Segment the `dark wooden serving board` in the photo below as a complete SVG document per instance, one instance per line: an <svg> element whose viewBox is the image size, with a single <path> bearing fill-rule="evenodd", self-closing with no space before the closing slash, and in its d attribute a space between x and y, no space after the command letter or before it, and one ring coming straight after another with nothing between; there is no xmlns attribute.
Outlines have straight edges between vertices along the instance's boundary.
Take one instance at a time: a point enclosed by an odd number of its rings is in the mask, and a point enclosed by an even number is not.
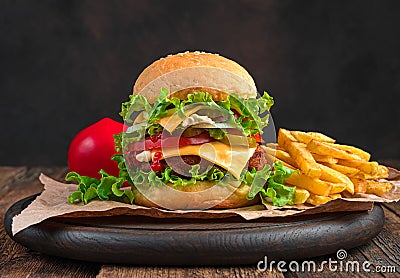
<svg viewBox="0 0 400 278"><path fill-rule="evenodd" d="M300 259L335 253L338 249L349 249L366 243L379 233L384 223L384 212L377 204L372 211L337 213L328 213L315 215L246 221L238 217L223 219L200 220L196 219L161 219L133 216L122 216L87 218L53 218L28 228L12 237L11 226L13 216L20 213L35 197L32 196L19 201L9 208L5 216L5 229L12 239L30 249L51 255L80 260L96 262L147 265L231 265L250 264L254 265L266 256L271 260L281 259L285 260Z"/></svg>

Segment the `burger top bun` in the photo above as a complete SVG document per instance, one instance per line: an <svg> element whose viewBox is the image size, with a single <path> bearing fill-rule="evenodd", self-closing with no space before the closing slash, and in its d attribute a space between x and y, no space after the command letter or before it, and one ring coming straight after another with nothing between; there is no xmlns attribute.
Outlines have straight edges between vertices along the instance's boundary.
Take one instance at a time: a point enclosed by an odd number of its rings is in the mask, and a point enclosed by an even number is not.
<svg viewBox="0 0 400 278"><path fill-rule="evenodd" d="M251 98L257 96L257 91L254 80L244 68L235 62L217 54L197 52L188 52L171 55L160 59L154 62L141 73L134 84L133 93L136 95L140 94L145 96L151 104L157 99L161 88L169 90L171 96L177 97L182 99L186 98L186 95L195 91L204 91L212 94L214 100L224 100L228 94L234 93L244 98Z"/></svg>

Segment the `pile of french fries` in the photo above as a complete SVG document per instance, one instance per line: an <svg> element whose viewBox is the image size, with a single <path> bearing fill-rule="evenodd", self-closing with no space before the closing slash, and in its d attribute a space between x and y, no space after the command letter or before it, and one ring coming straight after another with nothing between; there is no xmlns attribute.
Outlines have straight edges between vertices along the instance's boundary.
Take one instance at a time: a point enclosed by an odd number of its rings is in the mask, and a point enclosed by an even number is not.
<svg viewBox="0 0 400 278"><path fill-rule="evenodd" d="M345 145L335 144L335 140L323 134L316 132L291 131L280 128L278 135L278 144L267 144L265 149L272 160L282 162L284 166L299 170L290 176L286 181L287 185L296 186L295 204L307 203L314 205L318 205L326 203L334 199L361 193L374 194L380 196L388 192L392 188L392 184L385 182L377 181L378 179L387 178L389 174L388 168L373 161L370 161L370 154L356 147Z"/></svg>

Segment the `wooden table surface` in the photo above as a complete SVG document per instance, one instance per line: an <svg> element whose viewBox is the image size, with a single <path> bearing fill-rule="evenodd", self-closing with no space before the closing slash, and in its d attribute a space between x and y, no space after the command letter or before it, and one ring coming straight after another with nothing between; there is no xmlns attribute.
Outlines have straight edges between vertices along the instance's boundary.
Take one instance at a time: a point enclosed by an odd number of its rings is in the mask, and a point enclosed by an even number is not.
<svg viewBox="0 0 400 278"><path fill-rule="evenodd" d="M58 180L63 180L67 169L63 167L35 167L31 168L25 167L0 167L0 209L1 213L0 238L1 259L0 264L0 277L141 277L250 277L325 277L333 274L337 277L347 277L349 273L337 271L332 273L327 266L322 272L280 272L275 267L270 271L260 272L255 265L245 266L217 267L155 267L112 265L96 263L89 263L48 256L29 250L11 240L5 232L3 223L6 210L14 203L23 198L42 191L42 186L38 180L38 175L42 172ZM348 255L346 261L359 261L360 269L363 262L368 261L372 264L368 267L371 273L364 272L362 268L358 274L353 271L353 275L369 277L400 277L400 268L400 203L383 204L386 221L382 232L368 244L347 251ZM323 261L336 260L336 254L313 259L318 267ZM387 161L385 163L400 169L398 161ZM136 255L140 257L140 250L136 250ZM381 270L380 274L376 270ZM392 273L395 268L396 272Z"/></svg>

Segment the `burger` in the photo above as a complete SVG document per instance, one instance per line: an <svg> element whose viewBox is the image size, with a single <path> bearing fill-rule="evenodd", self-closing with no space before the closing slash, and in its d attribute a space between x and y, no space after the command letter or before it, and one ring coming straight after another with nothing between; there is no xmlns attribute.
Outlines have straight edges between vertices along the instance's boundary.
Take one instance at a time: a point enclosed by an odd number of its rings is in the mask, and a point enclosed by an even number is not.
<svg viewBox="0 0 400 278"><path fill-rule="evenodd" d="M258 96L256 85L249 73L237 63L220 55L201 52L185 52L161 58L150 65L139 75L133 87L133 92L128 101L122 104L121 114L126 128L123 132L115 136L116 150L121 153L112 158L119 163L120 173L116 180L103 171L102 176L111 182L99 182L109 185L108 189L101 190L100 199L127 199L140 206L175 209L239 208L260 202L259 193L271 199L274 204L287 204L293 199L295 189L284 186L284 178L291 173L280 164L273 164L273 160L265 151L262 145L267 140L264 131L269 123L269 110L274 103L273 99L268 93ZM66 178L79 181L81 187L87 187L76 172ZM82 198L82 194L77 194L69 201ZM127 184L131 187L127 190L121 190Z"/></svg>

